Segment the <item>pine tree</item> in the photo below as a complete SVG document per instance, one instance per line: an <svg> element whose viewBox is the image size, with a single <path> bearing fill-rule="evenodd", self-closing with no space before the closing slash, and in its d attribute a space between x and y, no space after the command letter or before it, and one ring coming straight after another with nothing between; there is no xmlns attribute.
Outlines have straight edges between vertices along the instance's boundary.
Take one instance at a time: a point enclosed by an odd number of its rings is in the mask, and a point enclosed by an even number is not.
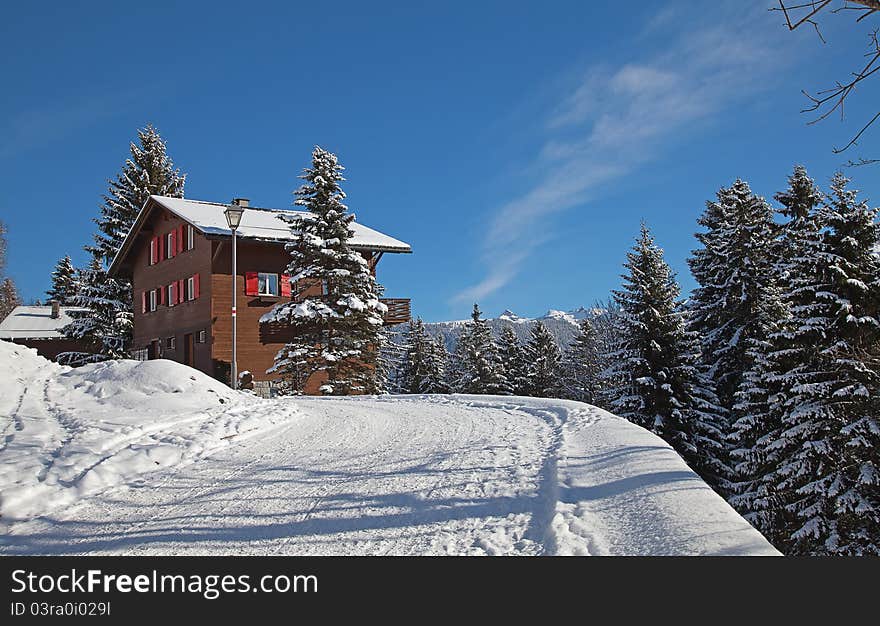
<svg viewBox="0 0 880 626"><path fill-rule="evenodd" d="M432 370L436 365L434 361L434 345L426 330L421 317L409 323L405 339L403 360L400 369L400 392L410 394L426 393L425 389L430 386L427 382L430 375L437 373Z"/></svg>
<svg viewBox="0 0 880 626"><path fill-rule="evenodd" d="M501 369L497 347L491 329L481 313L476 303L472 313L472 320L460 335L452 357L451 386L457 393L503 395L510 394L510 387Z"/></svg>
<svg viewBox="0 0 880 626"><path fill-rule="evenodd" d="M77 306L87 308L89 312L76 315L74 321L63 330L68 337L87 340L96 347L95 360L102 356L106 358L123 358L129 354L133 316L132 289L129 280L109 277L105 269L116 255L142 207L151 194L183 198L185 177L173 168L173 164L166 151L166 144L154 127L150 125L138 132L138 144L130 143L130 156L115 180L110 180L108 192L104 195L99 217L94 220L98 227L93 244L85 247L94 260L85 271L87 275L74 299ZM103 290L96 287L103 284Z"/></svg>
<svg viewBox="0 0 880 626"><path fill-rule="evenodd" d="M69 255L67 255L59 260L55 268L52 273L52 288L46 292L49 300L58 302L61 306L69 306L73 304L78 289L77 278L77 273Z"/></svg>
<svg viewBox="0 0 880 626"><path fill-rule="evenodd" d="M601 368L597 334L591 319L586 317L579 322L579 330L574 340L566 350L562 362L563 379L562 384L563 394L566 398L592 404L597 403L599 392L599 377Z"/></svg>
<svg viewBox="0 0 880 626"><path fill-rule="evenodd" d="M700 375L695 363L696 349L694 336L686 330L684 315L679 298L680 290L659 248L643 223L640 236L627 258L622 289L614 291L614 298L620 308L615 327L617 338L616 365L607 375L616 385L612 392L616 399L611 403L614 412L660 435L677 450L693 469L715 486L720 486L725 473L724 454L720 424L723 416L710 382Z"/></svg>
<svg viewBox="0 0 880 626"><path fill-rule="evenodd" d="M526 395L535 397L552 398L561 396L561 352L555 339L539 319L531 327L529 340L524 349L526 376Z"/></svg>
<svg viewBox="0 0 880 626"><path fill-rule="evenodd" d="M7 247L6 234L7 230L4 223L0 221L0 321L6 318L12 311L17 306L21 304L21 299L14 282L10 277L3 278L6 265L6 255Z"/></svg>
<svg viewBox="0 0 880 626"><path fill-rule="evenodd" d="M526 395L528 385L524 349L510 324L505 324L500 333L498 353L500 369L504 376L510 391L513 395Z"/></svg>
<svg viewBox="0 0 880 626"><path fill-rule="evenodd" d="M748 351L752 343L765 341L767 332L779 319L766 319L766 315L777 317L783 314L777 305L767 306L766 299L774 293L773 257L776 231L770 207L763 198L756 197L745 181L737 180L732 187L720 189L716 202L709 202L705 212L697 222L707 230L696 235L703 246L694 252L688 262L698 285L689 304L691 329L701 340L701 359L706 372L713 382L722 406L728 411L732 409L745 372L750 370L752 363Z"/></svg>
<svg viewBox="0 0 880 626"><path fill-rule="evenodd" d="M752 339L748 354L752 366L743 376L735 408L737 417L731 437L736 473L735 493L730 496L731 503L778 547L787 552L794 523L785 506L792 497L790 490L783 487L786 482L787 462L797 438L786 424L795 415L792 424L797 428L800 420L820 408L813 403L805 404L798 399L800 386L814 384L815 349L824 335L817 296L820 260L823 249L821 227L816 211L822 200L822 195L803 167L797 166L790 178L788 190L775 195L783 221L778 238L774 244L776 262L773 269L780 290L770 292L762 303L770 309L760 316L765 325L761 337Z"/></svg>
<svg viewBox="0 0 880 626"><path fill-rule="evenodd" d="M342 395L367 392L375 387L375 382L379 336L387 307L379 301L380 289L364 256L350 248L349 241L353 234L351 226L354 216L343 202L345 195L341 187L343 168L334 154L316 146L312 155L312 164L301 176L306 182L296 193L296 205L307 208L308 214L289 218L293 239L285 246L292 256L288 269L291 274L292 300L277 306L262 318L261 322L286 326L294 338L277 354L274 368L296 392L301 392L306 381L314 374L323 373L327 379L319 390L326 395ZM326 285L326 294L314 295L314 285Z"/></svg>
<svg viewBox="0 0 880 626"><path fill-rule="evenodd" d="M73 299L73 306L87 308L87 314L72 313L75 319L63 329L67 336L94 348L94 352L80 352L64 353L58 357L59 362L74 365L100 361L110 358L115 359L127 357L127 338L130 334L132 316L122 308L122 302L126 295L126 290L122 283L108 279L100 258L93 256L89 266L80 272L80 281L77 293Z"/></svg>
<svg viewBox="0 0 880 626"><path fill-rule="evenodd" d="M21 299L14 282L11 278L7 277L0 282L0 321L6 318L15 308L21 304Z"/></svg>
<svg viewBox="0 0 880 626"><path fill-rule="evenodd" d="M840 173L832 179L831 194L818 213L822 244L814 247L816 282L797 285L796 295L803 295L811 305L794 309L796 319L804 323L798 330L804 364L793 371L794 384L788 385L783 414L783 430L777 435L787 453L775 476L777 490L783 495L787 512L794 517L789 551L800 554L880 554L880 469L878 465L880 426L878 422L880 387L880 262L875 254L878 240L877 210L858 200L856 191L848 189L848 180Z"/></svg>
<svg viewBox="0 0 880 626"><path fill-rule="evenodd" d="M429 339L426 372L422 393L444 394L450 391L447 381L447 371L449 355L445 346L439 338Z"/></svg>

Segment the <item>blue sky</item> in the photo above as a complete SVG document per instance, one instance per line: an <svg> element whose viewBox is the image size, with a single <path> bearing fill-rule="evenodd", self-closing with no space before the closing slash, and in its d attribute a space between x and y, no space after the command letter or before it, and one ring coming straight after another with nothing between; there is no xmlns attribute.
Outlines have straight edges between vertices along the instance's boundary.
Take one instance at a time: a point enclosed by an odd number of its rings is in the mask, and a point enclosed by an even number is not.
<svg viewBox="0 0 880 626"><path fill-rule="evenodd" d="M315 143L336 152L347 169L348 203L362 222L413 244L414 255L386 255L379 269L388 297L412 297L414 312L431 321L466 317L474 300L491 316L508 307L523 316L589 305L618 285L621 262L645 218L686 290L693 286L685 261L694 246L695 220L718 188L741 176L767 198L782 188L794 163L803 163L822 184L850 157L879 155L880 128L844 157L832 154L831 146L844 143L874 111L878 81L865 86L848 105L846 117L807 127L800 90L827 87L858 65L867 45L867 28L853 29L850 17L826 17L824 45L810 28L789 34L770 0L732 0L713 3L713 10L685 0L678 2L544 2L344 3L235 3L59 3L51 9L22 2L8 6L0 27L5 93L0 105L0 218L9 225L9 270L26 299L42 297L55 261L66 252L81 264L107 180L119 171L136 129L152 122L166 138L174 163L187 173L186 196L219 202L243 195L259 206L287 207ZM848 170L865 197L880 202L877 166Z"/></svg>

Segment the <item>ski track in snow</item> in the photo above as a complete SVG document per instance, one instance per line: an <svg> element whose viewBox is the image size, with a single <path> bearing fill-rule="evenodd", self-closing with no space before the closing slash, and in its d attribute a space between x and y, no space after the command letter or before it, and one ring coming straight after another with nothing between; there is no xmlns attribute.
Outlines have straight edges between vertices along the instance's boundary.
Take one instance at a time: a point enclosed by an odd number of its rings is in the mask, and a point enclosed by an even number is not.
<svg viewBox="0 0 880 626"><path fill-rule="evenodd" d="M263 555L616 555L778 554L767 541L697 477L667 444L654 435L596 407L569 401L513 397L445 395L342 398L290 398L267 401L230 391L180 365L160 361L97 366L75 370L37 361L20 350L0 358L0 369L12 369L0 394L0 512L0 554Z"/></svg>

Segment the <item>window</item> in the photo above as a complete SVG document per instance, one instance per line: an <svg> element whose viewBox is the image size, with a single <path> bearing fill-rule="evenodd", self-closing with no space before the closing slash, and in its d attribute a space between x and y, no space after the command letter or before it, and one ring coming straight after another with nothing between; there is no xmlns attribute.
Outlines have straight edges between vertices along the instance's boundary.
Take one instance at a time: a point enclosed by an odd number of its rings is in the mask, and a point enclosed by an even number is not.
<svg viewBox="0 0 880 626"><path fill-rule="evenodd" d="M194 300L196 296L195 291L195 277L193 276L186 279L185 296L186 301Z"/></svg>
<svg viewBox="0 0 880 626"><path fill-rule="evenodd" d="M165 287L166 293L166 303L170 306L175 306L174 289L174 284L170 284Z"/></svg>
<svg viewBox="0 0 880 626"><path fill-rule="evenodd" d="M194 228L190 225L185 225L186 239L186 250L191 250L194 246Z"/></svg>
<svg viewBox="0 0 880 626"><path fill-rule="evenodd" d="M206 331L204 330L199 330L197 334L197 343L206 343Z"/></svg>
<svg viewBox="0 0 880 626"><path fill-rule="evenodd" d="M176 252L175 248L175 244L173 232L171 232L165 235L165 258L169 259L174 257Z"/></svg>
<svg viewBox="0 0 880 626"><path fill-rule="evenodd" d="M150 290L148 295L149 301L149 306L148 310L152 312L156 310L157 306L157 290Z"/></svg>
<svg viewBox="0 0 880 626"><path fill-rule="evenodd" d="M150 242L150 247L149 264L152 265L156 264L158 261L158 252L157 241L154 237Z"/></svg>
<svg viewBox="0 0 880 626"><path fill-rule="evenodd" d="M275 296L279 295L279 290L278 275L273 273L258 273L258 295L270 295Z"/></svg>
<svg viewBox="0 0 880 626"><path fill-rule="evenodd" d="M171 336L173 337L167 337L165 341L165 344L166 350L174 350L175 348L175 337Z"/></svg>

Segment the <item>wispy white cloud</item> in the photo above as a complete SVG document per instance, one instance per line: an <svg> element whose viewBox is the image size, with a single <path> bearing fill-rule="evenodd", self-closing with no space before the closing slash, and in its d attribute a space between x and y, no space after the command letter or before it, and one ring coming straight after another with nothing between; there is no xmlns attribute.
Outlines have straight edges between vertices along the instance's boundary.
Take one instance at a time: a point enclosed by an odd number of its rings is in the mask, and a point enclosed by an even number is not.
<svg viewBox="0 0 880 626"><path fill-rule="evenodd" d="M587 203L600 186L627 175L643 164L662 157L665 148L699 123L710 121L767 86L772 72L785 62L778 50L772 50L775 25L757 3L745 2L753 8L745 11L741 3L712 12L712 23L700 23L701 18L665 9L652 18L636 43L652 50L652 57L636 57L616 67L599 63L587 68L555 97L556 104L546 115L543 136L530 170L539 173L536 183L523 194L498 208L490 219L482 247L484 278L453 296L454 303L480 300L506 286L514 279L527 259L549 240L553 217L562 212ZM644 38L663 39L662 45L646 42Z"/></svg>
<svg viewBox="0 0 880 626"><path fill-rule="evenodd" d="M23 111L11 117L0 129L0 133L4 138L0 148L0 158L9 158L28 150L52 143L68 135L89 127L104 119L127 111L144 97L150 95L155 98L145 86L114 93L109 96L105 94L86 96L66 101L54 101L43 106Z"/></svg>

